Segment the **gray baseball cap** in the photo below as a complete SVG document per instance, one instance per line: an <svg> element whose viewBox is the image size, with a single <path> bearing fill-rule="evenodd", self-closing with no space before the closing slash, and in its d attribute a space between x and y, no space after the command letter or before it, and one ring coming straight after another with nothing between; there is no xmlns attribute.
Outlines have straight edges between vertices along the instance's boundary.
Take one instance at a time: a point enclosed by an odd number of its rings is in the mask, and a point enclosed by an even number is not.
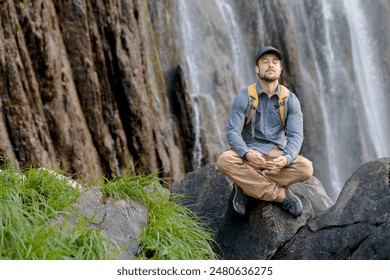
<svg viewBox="0 0 390 280"><path fill-rule="evenodd" d="M282 53L281 55L280 51L275 48L271 46L267 46L262 48L257 52L256 56L256 60L255 61L257 62L261 56L267 53L272 53L278 56L278 57L281 61L283 58Z"/></svg>

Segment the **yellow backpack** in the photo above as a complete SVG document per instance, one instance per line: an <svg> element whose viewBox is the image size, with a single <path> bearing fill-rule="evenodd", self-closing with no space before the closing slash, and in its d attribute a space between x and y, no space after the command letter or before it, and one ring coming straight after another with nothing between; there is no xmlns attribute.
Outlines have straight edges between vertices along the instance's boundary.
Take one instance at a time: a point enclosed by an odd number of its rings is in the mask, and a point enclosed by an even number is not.
<svg viewBox="0 0 390 280"><path fill-rule="evenodd" d="M259 102L258 95L256 88L256 83L255 83L248 86L248 96L249 102L248 107L246 111L246 118L245 125L247 125L251 122L253 113L255 111L257 107ZM289 89L282 85L280 85L280 93L278 101L278 105L280 110L280 116L283 128L285 126L287 110L285 108L287 104L289 93ZM252 136L254 129L254 124L252 127Z"/></svg>

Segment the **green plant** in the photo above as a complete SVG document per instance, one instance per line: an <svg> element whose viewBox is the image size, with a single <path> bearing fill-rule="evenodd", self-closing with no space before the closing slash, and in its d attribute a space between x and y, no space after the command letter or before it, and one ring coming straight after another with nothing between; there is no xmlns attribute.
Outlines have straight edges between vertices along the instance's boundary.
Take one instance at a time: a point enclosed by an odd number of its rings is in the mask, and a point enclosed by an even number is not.
<svg viewBox="0 0 390 280"><path fill-rule="evenodd" d="M74 218L73 213L68 210L70 205L75 202L80 195L80 185L62 175L62 171L53 171L49 169L39 169L31 168L24 172L20 171L16 172L7 165L4 170L0 172L0 259L35 259L39 260L48 259L74 259L78 260L101 259L113 259L119 248L110 247L111 242L102 237L99 231L90 226L90 222L83 218L75 225L69 227L67 220ZM134 171L129 170L122 178L116 178L106 182L102 188L105 195L117 199L125 199L138 201L148 209L148 223L139 239L141 247L138 259L157 259L161 260L172 259L179 260L188 259L217 259L211 247L213 240L212 234L192 211L169 199L173 197L158 183L158 179L153 175L142 176L136 175Z"/></svg>
<svg viewBox="0 0 390 280"><path fill-rule="evenodd" d="M59 223L52 222L54 218L79 197L80 193L78 189L73 188L65 178L60 178L53 171L30 168L26 173L13 171L9 166L0 173L0 259L36 259L40 260L45 259L108 259L113 257L99 232L91 228L85 220L80 220L74 228L67 227L66 219Z"/></svg>
<svg viewBox="0 0 390 280"><path fill-rule="evenodd" d="M177 260L204 259L217 259L211 247L213 240L213 236L211 231L207 230L198 217L191 211L187 208L170 200L172 195L158 183L156 178L152 175L146 176L141 176L130 173L119 179L115 179L106 183L104 190L107 196L126 199L134 199L146 207L148 211L148 224L144 230L140 238L141 242L141 249L138 259Z"/></svg>

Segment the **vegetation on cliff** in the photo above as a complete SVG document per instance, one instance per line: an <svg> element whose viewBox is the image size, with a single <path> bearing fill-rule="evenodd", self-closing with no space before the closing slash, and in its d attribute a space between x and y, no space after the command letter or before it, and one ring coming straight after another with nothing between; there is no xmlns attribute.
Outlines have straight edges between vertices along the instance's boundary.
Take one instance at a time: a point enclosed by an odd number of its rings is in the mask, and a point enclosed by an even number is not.
<svg viewBox="0 0 390 280"><path fill-rule="evenodd" d="M75 228L71 229L67 226L66 221L59 222L53 222L58 215L67 211L67 207L76 201L82 190L77 188L78 184L50 170L31 168L25 171L13 171L12 166L7 166L0 174L0 259L74 259L78 260L101 259L115 259L115 251L98 231L92 228L88 220L82 219ZM140 237L141 245L139 259L214 259L215 257L210 245L212 238L211 233L203 228L198 218L189 210L169 200L169 195L157 182L153 176L140 176L130 172L121 178L106 181L102 188L107 196L124 199L133 199L144 205L148 211L148 224Z"/></svg>

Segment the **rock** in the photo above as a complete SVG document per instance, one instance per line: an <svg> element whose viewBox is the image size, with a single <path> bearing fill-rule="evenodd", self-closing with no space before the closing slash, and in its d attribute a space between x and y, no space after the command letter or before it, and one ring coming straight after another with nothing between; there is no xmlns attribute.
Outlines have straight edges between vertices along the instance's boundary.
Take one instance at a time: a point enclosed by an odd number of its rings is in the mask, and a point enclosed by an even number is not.
<svg viewBox="0 0 390 280"><path fill-rule="evenodd" d="M116 257L116 259L135 259L140 242L134 239L141 235L143 229L147 223L147 212L146 208L136 202L121 200L115 201L111 198L105 199L100 188L92 188L82 194L80 198L75 203L71 205L72 213L75 213L77 218L71 218L67 217L67 222L69 227L73 227L81 218L85 217L91 224L95 228L101 230L101 235L112 241L110 244L115 251L119 247L121 251ZM63 220L64 215L56 219L57 222Z"/></svg>
<svg viewBox="0 0 390 280"><path fill-rule="evenodd" d="M390 215L390 193L389 176L390 158L381 158L362 165L345 184L341 193L335 204L325 212L311 220L277 255L277 259L390 259L390 247L388 243Z"/></svg>
<svg viewBox="0 0 390 280"><path fill-rule="evenodd" d="M225 176L220 172L217 169L214 163L209 163L205 167L200 168L193 172L187 173L184 179L173 184L171 188L171 193L176 194L183 195L184 197L175 200L178 202L194 211L216 234L222 226L229 204L232 188L232 182L227 180Z"/></svg>
<svg viewBox="0 0 390 280"><path fill-rule="evenodd" d="M331 206L332 202L325 192L320 182L314 176L304 182L292 186L295 193L302 199L304 210L302 216L296 219L282 209L276 204L250 199L246 216L239 216L232 208L232 182L216 169L215 163L211 163L186 175L182 181L173 184L171 193L182 194L188 198L182 203L199 215L203 222L214 231L217 245L215 249L218 254L225 259L260 259L271 258L277 249L287 242L305 225L308 220L321 213Z"/></svg>
<svg viewBox="0 0 390 280"><path fill-rule="evenodd" d="M293 192L299 196L302 201L304 208L303 214L299 217L295 218L291 215L282 209L278 203L272 203L251 199L249 207L249 213L243 217L236 214L232 207L232 201L233 195L229 201L229 210L225 218L225 222L217 237L218 244L224 248L228 248L228 250L222 250L222 254L225 259L269 259L287 242L312 218L321 213L331 206L332 202L325 192L320 182L314 176L306 181L291 186Z"/></svg>
<svg viewBox="0 0 390 280"><path fill-rule="evenodd" d="M320 182L314 177L300 183L294 184L291 188L302 200L304 207L302 216L295 218L280 208L279 204L250 199L247 215L239 216L232 208L232 182L228 180L216 169L215 164L209 164L186 175L183 180L175 183L171 188L172 193L186 195L187 199L182 203L198 214L204 222L208 226L214 231L216 239L215 251L224 259L326 259L330 260L353 259L390 259L389 231L390 223L390 158L383 158L363 164L346 183L338 199L334 205L325 192Z"/></svg>
<svg viewBox="0 0 390 280"><path fill-rule="evenodd" d="M175 140L185 138L181 130L172 124L172 113L163 74L155 47L154 35L147 6L139 1L105 1L101 2L36 0L28 3L5 0L0 6L0 104L3 113L0 117L0 152L10 160L19 162L22 167L37 166L49 166L53 168L62 168L86 182L92 182L102 177L119 177L130 166L135 165L138 172L161 172L161 176L177 179L184 177L185 169L182 158L188 146L178 146ZM189 109L176 106L175 110ZM189 113L175 111L180 115Z"/></svg>
<svg viewBox="0 0 390 280"><path fill-rule="evenodd" d="M390 259L390 246L389 242L390 234L390 221L386 221L386 222L378 226L373 225L371 233L366 239L361 242L359 246L353 254L351 258L353 259L360 260L368 259L375 260L385 259L388 260Z"/></svg>

